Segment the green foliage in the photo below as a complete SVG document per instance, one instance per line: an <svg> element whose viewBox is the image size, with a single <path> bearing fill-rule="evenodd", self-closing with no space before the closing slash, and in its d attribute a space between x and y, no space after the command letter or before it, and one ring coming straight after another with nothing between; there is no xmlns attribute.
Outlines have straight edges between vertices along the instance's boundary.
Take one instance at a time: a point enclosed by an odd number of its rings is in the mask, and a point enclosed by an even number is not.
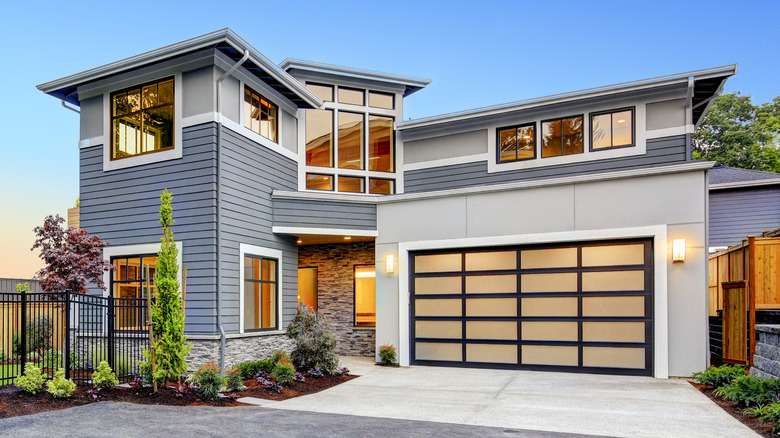
<svg viewBox="0 0 780 438"><path fill-rule="evenodd" d="M45 350L50 349L53 343L54 325L50 317L42 315L28 320L26 326L27 352L35 351L43 354Z"/></svg>
<svg viewBox="0 0 780 438"><path fill-rule="evenodd" d="M716 389L728 384L737 378L746 375L747 371L745 367L740 365L731 365L725 364L718 367L713 366L702 372L693 373L693 378L710 389Z"/></svg>
<svg viewBox="0 0 780 438"><path fill-rule="evenodd" d="M28 393L35 394L42 388L45 380L40 368L34 364L29 362L25 364L24 375L16 379L16 386Z"/></svg>
<svg viewBox="0 0 780 438"><path fill-rule="evenodd" d="M243 379L247 379L254 378L259 372L263 372L270 373L275 365L273 358L256 361L249 361L241 363L237 367L239 370Z"/></svg>
<svg viewBox="0 0 780 438"><path fill-rule="evenodd" d="M112 389L120 383L107 361L102 361L98 364L97 371L92 374L93 387L107 389Z"/></svg>
<svg viewBox="0 0 780 438"><path fill-rule="evenodd" d="M188 380L195 385L195 389L196 393L202 400L213 401L218 399L220 390L222 389L225 383L225 379L220 368L212 363L207 363L202 366L195 372L190 375Z"/></svg>
<svg viewBox="0 0 780 438"><path fill-rule="evenodd" d="M328 374L335 374L339 364L338 359L334 352L335 342L332 336L325 326L323 317L317 314L310 308L299 308L295 317L287 328L287 336L295 341L295 346L290 356L295 367L302 370L310 370L318 368Z"/></svg>
<svg viewBox="0 0 780 438"><path fill-rule="evenodd" d="M20 335L16 333L14 333L12 337L12 352L14 356L18 358L22 356L22 343Z"/></svg>
<svg viewBox="0 0 780 438"><path fill-rule="evenodd" d="M47 383L48 392L51 393L54 398L70 398L75 390L76 385L72 380L64 378L65 372L64 368L60 368L55 373L55 377Z"/></svg>
<svg viewBox="0 0 780 438"><path fill-rule="evenodd" d="M750 96L744 96L738 93L730 93L718 96L693 136L694 144L694 157L714 161L719 164L764 171L780 172L780 105L780 97L775 98L772 102L756 105L751 102Z"/></svg>
<svg viewBox="0 0 780 438"><path fill-rule="evenodd" d="M187 370L186 356L192 347L184 333L184 316L178 278L179 267L177 261L178 250L175 243L171 227L174 223L172 216L172 194L165 189L161 195L160 220L163 230L163 234L161 248L158 254L155 277L155 285L157 289L157 298L152 306L151 317L153 324L153 341L150 348L154 351L154 369L152 373L151 356L151 350L143 350L146 362L140 366L147 371L157 381L178 380Z"/></svg>
<svg viewBox="0 0 780 438"><path fill-rule="evenodd" d="M735 379L730 383L717 389L714 394L717 396L736 402L738 406L743 408L755 407L768 404L777 401L778 393L780 390L780 380L760 378L748 375L744 375Z"/></svg>
<svg viewBox="0 0 780 438"><path fill-rule="evenodd" d="M382 365L393 365L396 361L396 347L390 344L386 344L379 347L379 353L381 360Z"/></svg>
<svg viewBox="0 0 780 438"><path fill-rule="evenodd" d="M114 370L117 376L125 376L133 374L133 359L132 357L117 350L114 351ZM108 353L106 349L98 347L91 349L89 357L92 369L96 369L102 361L108 361ZM73 355L70 360L73 362Z"/></svg>
<svg viewBox="0 0 780 438"><path fill-rule="evenodd" d="M243 382L241 370L237 366L232 368L226 373L225 378L225 386L228 391L243 391L247 389Z"/></svg>
<svg viewBox="0 0 780 438"><path fill-rule="evenodd" d="M2 348L0 348L0 362L3 362L7 360L8 358L8 357L4 349Z"/></svg>
<svg viewBox="0 0 780 438"><path fill-rule="evenodd" d="M774 403L746 410L745 413L755 416L760 420L762 424L766 424L771 423L772 425L771 434L780 434L780 402L776 402Z"/></svg>
<svg viewBox="0 0 780 438"><path fill-rule="evenodd" d="M16 288L16 292L22 294L30 292L29 287L29 283L27 282L23 282L25 283L17 283L15 286Z"/></svg>
<svg viewBox="0 0 780 438"><path fill-rule="evenodd" d="M282 358L274 367L271 373L271 377L276 380L279 384L287 386L293 383L295 376L295 369L292 363L288 359Z"/></svg>
<svg viewBox="0 0 780 438"><path fill-rule="evenodd" d="M53 348L48 348L50 349L46 350L42 357L42 366L45 368L49 368L53 369L63 367L63 357L60 351Z"/></svg>

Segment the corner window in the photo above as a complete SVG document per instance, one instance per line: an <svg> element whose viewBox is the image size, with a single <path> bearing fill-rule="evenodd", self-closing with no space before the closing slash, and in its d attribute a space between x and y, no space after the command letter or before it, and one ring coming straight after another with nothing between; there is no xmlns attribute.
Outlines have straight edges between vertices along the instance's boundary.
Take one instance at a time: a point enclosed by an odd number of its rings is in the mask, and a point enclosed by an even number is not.
<svg viewBox="0 0 780 438"><path fill-rule="evenodd" d="M514 127L502 128L498 130L498 161L501 162L520 161L518 160L532 159L536 157L535 140L535 123L534 123Z"/></svg>
<svg viewBox="0 0 780 438"><path fill-rule="evenodd" d="M591 119L591 150L599 150L613 148L634 146L634 134L633 127L634 113L633 108L629 108L599 113L593 113L590 115Z"/></svg>
<svg viewBox="0 0 780 438"><path fill-rule="evenodd" d="M274 142L278 142L278 106L250 88L245 85L245 126L260 135Z"/></svg>
<svg viewBox="0 0 780 438"><path fill-rule="evenodd" d="M244 261L244 331L272 329L277 329L278 277L278 265L277 260L269 258L252 256L245 256Z"/></svg>
<svg viewBox="0 0 780 438"><path fill-rule="evenodd" d="M111 278L111 293L115 301L116 308L115 321L115 328L129 330L143 330L147 327L146 317L137 307L140 301L145 301L148 295L154 296L156 292L154 281L157 257L156 255L136 255L119 257L111 259L112 264L116 266Z"/></svg>
<svg viewBox="0 0 780 438"><path fill-rule="evenodd" d="M354 268L355 299L354 304L354 325L357 327L376 327L376 321L375 265L359 265Z"/></svg>
<svg viewBox="0 0 780 438"><path fill-rule="evenodd" d="M544 121L542 123L542 158L557 156L575 154L583 152L583 115Z"/></svg>
<svg viewBox="0 0 780 438"><path fill-rule="evenodd" d="M111 93L111 160L126 158L174 148L174 81L172 77Z"/></svg>

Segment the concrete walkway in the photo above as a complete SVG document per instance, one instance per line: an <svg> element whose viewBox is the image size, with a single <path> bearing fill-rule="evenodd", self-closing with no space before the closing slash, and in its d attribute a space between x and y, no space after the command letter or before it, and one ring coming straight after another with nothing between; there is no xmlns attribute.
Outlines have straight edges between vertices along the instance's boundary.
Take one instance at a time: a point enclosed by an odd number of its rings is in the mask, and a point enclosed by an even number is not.
<svg viewBox="0 0 780 438"><path fill-rule="evenodd" d="M273 404L268 409L296 410L378 417L533 430L630 437L642 436L677 437L754 437L758 435L725 412L683 379L663 380L644 377L611 376L502 370L420 367L393 368L373 366L373 360L362 358L342 358L343 364L362 377L322 392Z"/></svg>

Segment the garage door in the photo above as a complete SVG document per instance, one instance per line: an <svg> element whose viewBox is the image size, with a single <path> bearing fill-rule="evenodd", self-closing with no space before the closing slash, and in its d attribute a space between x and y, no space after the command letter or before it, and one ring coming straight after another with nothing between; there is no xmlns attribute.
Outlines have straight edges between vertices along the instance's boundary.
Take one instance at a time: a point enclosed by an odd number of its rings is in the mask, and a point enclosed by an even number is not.
<svg viewBox="0 0 780 438"><path fill-rule="evenodd" d="M623 240L604 242L416 252L410 253L411 333L413 364L527 369L641 375L652 375L653 327L652 244L650 240Z"/></svg>

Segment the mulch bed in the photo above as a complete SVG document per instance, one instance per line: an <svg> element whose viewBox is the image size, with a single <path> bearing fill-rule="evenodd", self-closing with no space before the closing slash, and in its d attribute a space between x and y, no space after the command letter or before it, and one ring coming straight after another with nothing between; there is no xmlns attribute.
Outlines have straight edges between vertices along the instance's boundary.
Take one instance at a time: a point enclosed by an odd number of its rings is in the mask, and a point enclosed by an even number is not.
<svg viewBox="0 0 780 438"><path fill-rule="evenodd" d="M202 401L192 391L186 394L180 394L172 388L160 388L156 394L149 388L118 388L100 391L96 399L86 392L92 388L86 385L79 385L70 399L55 399L44 389L34 395L25 393L13 385L0 386L0 418L7 418L69 408L102 401L117 401L141 404L185 406L217 406L221 407L246 406L232 398L222 398L215 402ZM349 375L338 375L316 378L307 376L305 382L297 382L291 387L283 388L281 394L258 385L255 379L245 380L247 391L232 393L240 397L253 397L274 400L284 400L308 394L312 394L348 381L357 377Z"/></svg>
<svg viewBox="0 0 780 438"><path fill-rule="evenodd" d="M736 402L722 399L713 395L713 390L705 389L704 385L692 382L690 382L691 384L715 403L735 418L762 436L768 438L776 437L771 434L771 424L764 425L756 418L742 413L743 409L738 407Z"/></svg>

